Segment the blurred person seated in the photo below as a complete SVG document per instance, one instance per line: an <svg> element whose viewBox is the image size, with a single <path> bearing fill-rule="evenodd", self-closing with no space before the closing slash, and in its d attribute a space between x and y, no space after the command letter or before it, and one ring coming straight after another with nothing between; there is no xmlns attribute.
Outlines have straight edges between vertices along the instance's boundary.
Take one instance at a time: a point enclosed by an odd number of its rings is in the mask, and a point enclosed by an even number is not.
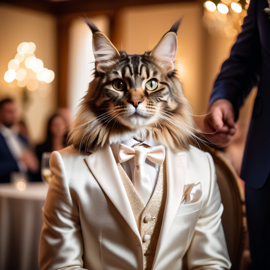
<svg viewBox="0 0 270 270"><path fill-rule="evenodd" d="M28 147L30 147L31 143L30 135L26 124L24 120L21 119L18 123L18 134L25 139L26 144L27 142Z"/></svg>
<svg viewBox="0 0 270 270"><path fill-rule="evenodd" d="M68 128L65 120L63 116L57 113L53 115L52 115L49 120L47 125L46 138L44 142L43 143L36 146L36 153L41 165L42 154L45 152L50 152L57 151L65 147L66 145L67 134L67 130Z"/></svg>
<svg viewBox="0 0 270 270"><path fill-rule="evenodd" d="M38 163L37 159L33 153L29 150L28 143L27 139L23 136L19 135L16 129L17 122L18 118L17 109L15 103L12 99L7 98L0 101L0 183L9 183L11 179L11 174L14 172L23 172L28 173L29 181L36 181L35 173L38 171Z"/></svg>
<svg viewBox="0 0 270 270"><path fill-rule="evenodd" d="M61 115L64 119L66 123L68 128L70 127L71 123L71 113L69 108L63 107L61 109L60 107L57 111L57 114Z"/></svg>

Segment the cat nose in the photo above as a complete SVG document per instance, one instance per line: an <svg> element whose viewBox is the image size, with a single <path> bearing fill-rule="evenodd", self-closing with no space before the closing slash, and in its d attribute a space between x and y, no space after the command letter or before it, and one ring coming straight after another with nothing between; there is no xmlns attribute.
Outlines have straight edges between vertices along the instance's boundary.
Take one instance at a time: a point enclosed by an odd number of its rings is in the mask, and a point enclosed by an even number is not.
<svg viewBox="0 0 270 270"><path fill-rule="evenodd" d="M138 107L138 105L143 101L140 99L133 100L135 99L131 100L127 100L127 102L131 104L136 108Z"/></svg>

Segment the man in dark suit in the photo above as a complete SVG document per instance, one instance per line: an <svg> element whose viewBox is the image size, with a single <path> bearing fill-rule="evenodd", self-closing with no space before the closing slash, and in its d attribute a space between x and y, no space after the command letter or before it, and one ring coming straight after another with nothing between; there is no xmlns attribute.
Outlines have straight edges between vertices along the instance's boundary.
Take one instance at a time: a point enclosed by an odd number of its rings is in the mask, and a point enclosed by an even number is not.
<svg viewBox="0 0 270 270"><path fill-rule="evenodd" d="M236 42L232 48L230 56L223 64L220 73L217 78L210 98L209 115L205 117L203 132L216 132L211 135L207 135L207 139L220 146L225 146L236 131L235 122L238 118L239 110L253 86L258 85L258 92L255 102L242 165L241 177L245 182L245 193L246 201L247 219L250 236L250 244L253 269L259 270L270 269L270 166L270 56L270 19L267 13L269 5L267 0L251 0L247 16L244 20L242 31L239 35Z"/></svg>
<svg viewBox="0 0 270 270"><path fill-rule="evenodd" d="M30 178L33 180L34 173L38 170L38 163L36 157L28 150L27 141L23 137L19 135L12 129L17 122L17 112L15 104L12 99L5 99L0 101L0 183L6 183L10 182L10 177L12 172L18 172L20 171L31 174Z"/></svg>

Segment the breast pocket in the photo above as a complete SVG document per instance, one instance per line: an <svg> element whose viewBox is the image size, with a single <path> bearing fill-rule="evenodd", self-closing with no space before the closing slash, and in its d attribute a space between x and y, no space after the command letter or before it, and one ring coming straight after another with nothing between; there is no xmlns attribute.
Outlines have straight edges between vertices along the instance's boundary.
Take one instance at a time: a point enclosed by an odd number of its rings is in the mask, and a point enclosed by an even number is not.
<svg viewBox="0 0 270 270"><path fill-rule="evenodd" d="M167 235L169 243L176 249L180 256L184 256L185 253L192 239L197 222L199 218L200 212L202 205L202 200L194 203L184 205L180 205L170 229L170 234Z"/></svg>
<svg viewBox="0 0 270 270"><path fill-rule="evenodd" d="M178 210L176 215L179 216L191 214L200 210L202 206L202 199L198 200L200 201L194 203L188 204L183 204L183 205L181 204Z"/></svg>

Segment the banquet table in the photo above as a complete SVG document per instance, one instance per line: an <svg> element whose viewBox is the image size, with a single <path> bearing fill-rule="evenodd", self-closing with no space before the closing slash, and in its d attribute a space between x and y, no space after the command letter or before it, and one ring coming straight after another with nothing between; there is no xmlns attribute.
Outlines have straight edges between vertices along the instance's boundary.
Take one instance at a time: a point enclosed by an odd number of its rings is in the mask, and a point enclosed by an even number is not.
<svg viewBox="0 0 270 270"><path fill-rule="evenodd" d="M46 198L48 187L45 183L28 183L23 191L21 191L13 184L0 184L0 270L38 270L38 254L40 234L43 222L42 219L42 208Z"/></svg>

